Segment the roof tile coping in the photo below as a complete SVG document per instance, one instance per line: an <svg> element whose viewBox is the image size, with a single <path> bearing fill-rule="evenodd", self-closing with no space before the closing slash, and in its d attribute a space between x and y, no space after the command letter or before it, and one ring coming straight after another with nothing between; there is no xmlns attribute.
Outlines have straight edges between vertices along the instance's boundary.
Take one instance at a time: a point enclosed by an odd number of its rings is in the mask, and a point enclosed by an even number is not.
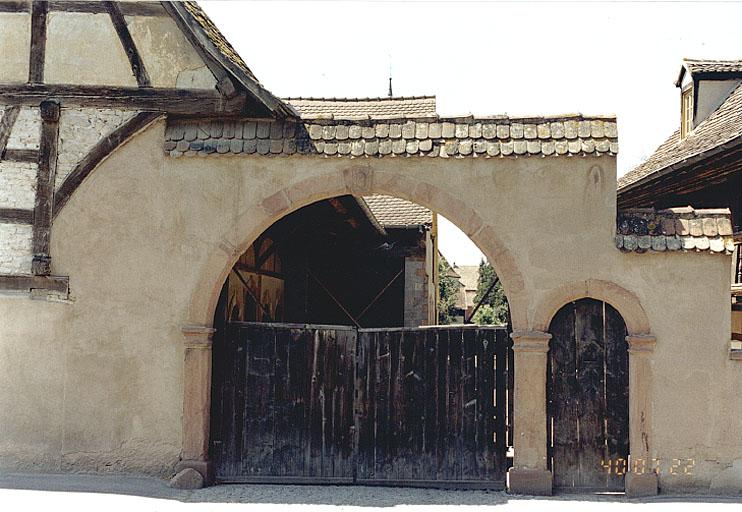
<svg viewBox="0 0 742 512"><path fill-rule="evenodd" d="M577 113L550 117L509 117L505 116L475 117L471 116L455 117L426 116L420 117L392 117L383 120L366 118L301 120L255 120L233 119L199 120L169 120L164 148L172 157L215 154L245 154L278 155L309 154L331 156L371 157L376 156L492 157L540 155L544 156L602 154L614 155L618 152L617 129L614 116L584 116Z"/></svg>
<svg viewBox="0 0 742 512"><path fill-rule="evenodd" d="M619 210L617 217L616 247L625 252L634 252L638 253L676 251L686 252L691 251L730 254L734 251L733 232L730 210L726 208L714 209L697 209L685 207L656 210L652 208L639 208Z"/></svg>

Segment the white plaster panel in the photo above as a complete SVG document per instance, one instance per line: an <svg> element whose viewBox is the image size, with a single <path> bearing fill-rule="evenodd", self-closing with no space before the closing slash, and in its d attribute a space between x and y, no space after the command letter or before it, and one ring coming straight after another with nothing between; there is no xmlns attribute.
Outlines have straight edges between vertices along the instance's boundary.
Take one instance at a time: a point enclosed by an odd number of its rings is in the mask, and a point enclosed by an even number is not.
<svg viewBox="0 0 742 512"><path fill-rule="evenodd" d="M34 209L35 197L37 177L37 164L2 161L0 164L0 208Z"/></svg>
<svg viewBox="0 0 742 512"><path fill-rule="evenodd" d="M0 66L0 83L24 83L28 80L30 49L30 27L31 17L29 13L0 13L0 56L2 56L2 66Z"/></svg>
<svg viewBox="0 0 742 512"><path fill-rule="evenodd" d="M32 250L32 226L27 225L0 223L0 274L28 274L31 272Z"/></svg>
<svg viewBox="0 0 742 512"><path fill-rule="evenodd" d="M173 87L197 89L215 89L216 80L193 47L188 41L171 18L167 17L126 16L126 21L130 32L150 78L153 87Z"/></svg>
<svg viewBox="0 0 742 512"><path fill-rule="evenodd" d="M7 149L27 149L38 150L40 137L41 125L40 113L38 107L22 107L14 124L7 144Z"/></svg>
<svg viewBox="0 0 742 512"><path fill-rule="evenodd" d="M111 133L117 128L132 118L137 112L112 109L76 108L74 109L63 109L60 116L60 127L56 178L55 189L59 188L78 163L95 145L99 141Z"/></svg>
<svg viewBox="0 0 742 512"><path fill-rule="evenodd" d="M108 14L73 13L63 12L49 12L48 19L45 70L46 83L62 84L138 86L132 72L130 64Z"/></svg>

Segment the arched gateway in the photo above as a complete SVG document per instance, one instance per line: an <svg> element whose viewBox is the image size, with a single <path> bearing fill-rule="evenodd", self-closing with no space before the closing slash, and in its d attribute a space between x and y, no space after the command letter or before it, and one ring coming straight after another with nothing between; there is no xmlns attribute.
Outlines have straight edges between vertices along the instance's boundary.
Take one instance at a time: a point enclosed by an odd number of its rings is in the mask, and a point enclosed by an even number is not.
<svg viewBox="0 0 742 512"><path fill-rule="evenodd" d="M267 92L195 2L79 2L33 2L10 2L0 10L0 25L13 55L0 78L0 341L0 408L15 412L0 417L0 466L83 471L105 469L172 476L173 469L192 468L208 480L213 318L221 286L238 257L272 222L315 201L341 195L391 194L424 205L452 220L483 250L501 279L511 308L515 375L513 428L514 458L508 481L511 492L550 494L552 485L547 452L546 375L550 320L565 303L588 297L614 305L626 323L629 358L629 446L634 460L696 458L699 476L664 474L659 470L628 473L623 484L629 493L656 493L658 478L667 486L705 485L742 456L738 443L729 442L728 427L741 413L734 385L737 370L726 354L729 341L729 261L731 225L728 212L713 210L616 211L617 128L614 117L571 115L539 117L439 117L432 97L335 100L282 100ZM713 449L698 441L700 436L725 440ZM670 421L683 404L683 430ZM90 46L90 32L106 44ZM711 403L725 403L724 410L708 410ZM656 372L664 385L652 384Z"/></svg>

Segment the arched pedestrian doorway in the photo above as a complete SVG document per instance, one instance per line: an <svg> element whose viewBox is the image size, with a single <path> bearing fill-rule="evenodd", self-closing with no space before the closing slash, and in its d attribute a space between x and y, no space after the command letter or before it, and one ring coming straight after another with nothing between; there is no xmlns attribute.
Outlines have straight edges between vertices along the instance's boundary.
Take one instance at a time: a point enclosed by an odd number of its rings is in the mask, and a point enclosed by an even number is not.
<svg viewBox="0 0 742 512"><path fill-rule="evenodd" d="M547 368L548 458L553 475L554 488L564 491L624 491L624 474L629 473L629 360L626 324L617 310L606 302L585 297L565 305L554 315L549 327L551 337Z"/></svg>
<svg viewBox="0 0 742 512"><path fill-rule="evenodd" d="M513 374L507 326L462 324L473 312L466 312L457 324L439 326L435 299L439 283L437 235L430 211L411 202L387 196L358 197L345 195L312 203L277 220L238 258L223 287L214 318L210 453L217 481L439 485L503 488L508 464L508 405L508 376Z"/></svg>

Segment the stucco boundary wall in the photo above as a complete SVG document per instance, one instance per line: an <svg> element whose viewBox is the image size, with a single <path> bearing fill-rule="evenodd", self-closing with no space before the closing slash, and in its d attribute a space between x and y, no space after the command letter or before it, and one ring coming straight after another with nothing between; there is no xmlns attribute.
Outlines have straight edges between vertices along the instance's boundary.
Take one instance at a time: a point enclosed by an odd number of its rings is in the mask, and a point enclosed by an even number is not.
<svg viewBox="0 0 742 512"><path fill-rule="evenodd" d="M550 492L546 453L543 399L549 319L563 304L585 296L609 301L623 315L629 329L631 438L632 455L659 469L657 482L661 492L742 493L742 443L737 432L742 411L740 361L730 360L729 255L703 253L624 253L615 248L616 168L614 155L582 156L471 158L329 158L305 155L172 158L163 153L165 122L158 121L119 148L86 178L54 220L51 238L52 274L69 276L70 295L67 301L32 300L26 295L0 296L0 411L0 470L107 471L171 475L176 466L190 465L207 474L210 355L210 330L219 289L236 258L276 219L312 202L342 194L390 194L422 204L455 222L484 251L502 280L512 311L516 357L516 459L511 481L521 482L522 492ZM632 476L626 484L646 493L657 481Z"/></svg>

